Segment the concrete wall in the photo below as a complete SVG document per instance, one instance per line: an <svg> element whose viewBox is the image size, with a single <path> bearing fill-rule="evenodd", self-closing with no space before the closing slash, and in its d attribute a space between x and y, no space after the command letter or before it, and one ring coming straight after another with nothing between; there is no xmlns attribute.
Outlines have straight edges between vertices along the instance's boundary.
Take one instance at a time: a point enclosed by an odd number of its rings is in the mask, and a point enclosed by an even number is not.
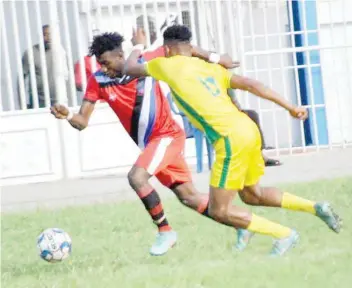
<svg viewBox="0 0 352 288"><path fill-rule="evenodd" d="M332 143L347 143L352 141L352 46L352 1L339 1L330 2L322 1L318 7L320 28L320 41L322 46L344 46L347 48L329 49L325 49L321 51L321 57L323 81L323 85L326 97L328 128Z"/></svg>
<svg viewBox="0 0 352 288"><path fill-rule="evenodd" d="M74 178L121 173L125 173L137 157L139 152L126 133L110 108L103 104L98 106L92 117L90 127L81 133L71 128L68 123L56 121L45 109L5 112L1 113L0 132L0 169L1 185L5 185L56 180L64 176ZM238 56L243 63L241 73L258 79L269 85L293 102L297 102L296 79L292 69L282 70L282 66L292 66L293 53L258 56L244 56L253 50L260 51L270 49L289 48L293 46L288 36L274 37L242 38L253 34L280 33L289 31L286 2L277 1L282 4L277 8L267 4L254 5L252 12L244 4L240 18L235 5L231 7L235 29L235 42L228 35L232 24L229 20L230 13L222 6L222 26L218 28L218 22L214 17L216 9L216 2L208 2L205 7L194 7L197 39L208 49L219 49L219 32L223 35L225 51ZM321 63L329 132L333 143L340 143L352 141L352 124L351 77L352 57L351 48L321 50ZM289 147L288 127L292 127L292 146L301 146L301 131L298 122L290 120L286 112L277 111L273 114L272 105L239 92L238 96L244 106L260 111L266 141L269 146ZM352 9L339 6L340 0L332 2L333 9L322 2L318 7L320 35L321 45L352 45L351 14L346 13ZM16 57L21 57L23 52L27 47L23 18L23 2L15 2L19 26L20 55L16 55L14 47L14 33L11 18L10 2L4 1L7 37L9 46L9 67L5 67L3 48L1 52L1 95L4 111L8 110L7 89L8 84L17 96L16 84L17 72ZM109 10L103 5L100 19L96 18L97 11L95 5L89 15L94 21L94 25L102 31L122 31L127 40L131 35L131 26L134 22L135 17L142 13L141 7L137 5L134 13L126 4L123 17L110 17ZM79 30L74 25L74 11L72 2L67 2L67 14L72 53L72 64L82 55L87 54L88 39L86 6L81 2L79 16ZM35 2L28 1L30 28L33 45L39 41L35 18ZM193 139L189 139L186 145L185 153L189 163L195 163L195 150ZM165 5L158 5L159 11L156 15L153 6L147 6L148 13L163 22L166 15ZM43 25L49 23L48 3L40 1L40 13ZM58 2L61 38L62 45L67 48L63 35L62 14L62 3ZM5 70L11 69L12 82L7 84ZM348 22L347 31L342 28L343 11ZM171 13L177 13L176 4L169 6ZM113 7L113 15L119 15L118 7ZM180 8L187 10L189 0ZM250 26L250 13L252 13L253 27ZM130 48L130 44L126 40L126 49ZM280 18L278 23L276 16L277 10ZM77 42L81 43L79 52ZM266 9L266 18L262 10ZM200 11L208 11L201 15ZM242 31L237 30L242 26Z"/></svg>

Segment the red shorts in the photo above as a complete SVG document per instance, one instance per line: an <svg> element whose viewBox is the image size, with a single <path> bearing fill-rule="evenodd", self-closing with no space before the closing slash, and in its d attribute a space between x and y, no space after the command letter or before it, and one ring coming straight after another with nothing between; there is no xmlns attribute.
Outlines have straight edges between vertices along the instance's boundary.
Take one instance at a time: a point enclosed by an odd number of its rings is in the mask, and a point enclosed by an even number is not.
<svg viewBox="0 0 352 288"><path fill-rule="evenodd" d="M185 136L184 135L177 137L168 137L152 139L147 145L137 160L135 164L138 167L144 168L150 175L154 175L164 186L169 187L176 183L180 183L191 182L191 174L183 155L183 152L185 144Z"/></svg>

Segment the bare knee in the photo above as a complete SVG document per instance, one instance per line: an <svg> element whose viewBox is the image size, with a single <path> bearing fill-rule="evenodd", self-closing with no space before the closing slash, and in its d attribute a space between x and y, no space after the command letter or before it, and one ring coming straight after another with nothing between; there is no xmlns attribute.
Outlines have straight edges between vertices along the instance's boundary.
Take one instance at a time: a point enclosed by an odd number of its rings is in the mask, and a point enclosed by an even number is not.
<svg viewBox="0 0 352 288"><path fill-rule="evenodd" d="M252 205L259 205L260 203L260 198L255 195L254 195L248 191L244 190L240 192L239 195L241 199L245 204Z"/></svg>
<svg viewBox="0 0 352 288"><path fill-rule="evenodd" d="M255 185L256 186L246 187L241 191L240 191L239 195L242 201L247 204L257 206L255 205L260 205L261 201L261 189L259 186Z"/></svg>
<svg viewBox="0 0 352 288"><path fill-rule="evenodd" d="M130 171L129 171L127 176L129 183L133 189L138 190L146 184L151 176L149 174L145 169L134 166L133 166Z"/></svg>
<svg viewBox="0 0 352 288"><path fill-rule="evenodd" d="M216 207L210 206L208 212L210 217L217 221L221 222L225 222L227 221L228 211L227 207L222 206L220 207Z"/></svg>

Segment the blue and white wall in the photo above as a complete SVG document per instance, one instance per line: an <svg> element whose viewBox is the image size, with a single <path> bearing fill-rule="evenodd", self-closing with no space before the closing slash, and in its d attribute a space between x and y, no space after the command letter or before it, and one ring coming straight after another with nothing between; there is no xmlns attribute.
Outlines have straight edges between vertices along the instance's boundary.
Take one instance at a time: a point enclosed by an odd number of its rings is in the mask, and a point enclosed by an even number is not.
<svg viewBox="0 0 352 288"><path fill-rule="evenodd" d="M273 105L260 101L250 99L249 107L262 111L261 116L268 145L282 148L291 146L295 147L316 145L320 146L351 143L352 123L351 115L352 107L351 71L352 67L351 55L352 51L352 15L351 11L352 1L345 0L323 1L308 0L306 1L259 1L255 4L246 3L242 4L242 29L240 35L244 65L244 74L258 79L269 85L292 102L308 106L310 117L302 126L297 122L287 118L279 111L274 111ZM291 133L287 130L291 126ZM242 99L242 103L247 100Z"/></svg>
<svg viewBox="0 0 352 288"><path fill-rule="evenodd" d="M335 46L341 48L329 49L323 49L320 56L321 62L321 70L325 99L327 120L328 134L332 143L337 144L344 143L345 145L352 142L352 46L352 1L347 0L343 1L319 1L317 12L319 16L319 36L320 45L324 47Z"/></svg>

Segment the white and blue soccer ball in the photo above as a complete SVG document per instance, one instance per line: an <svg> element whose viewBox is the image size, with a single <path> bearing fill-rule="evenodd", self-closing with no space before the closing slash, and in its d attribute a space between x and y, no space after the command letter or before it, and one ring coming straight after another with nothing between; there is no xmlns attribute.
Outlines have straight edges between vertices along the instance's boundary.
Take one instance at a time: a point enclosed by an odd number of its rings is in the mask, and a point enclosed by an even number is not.
<svg viewBox="0 0 352 288"><path fill-rule="evenodd" d="M57 228L48 228L41 233L38 237L37 242L38 252L40 257L44 260L51 263L55 262L59 262L69 257L71 252L72 242L70 236L64 230Z"/></svg>

